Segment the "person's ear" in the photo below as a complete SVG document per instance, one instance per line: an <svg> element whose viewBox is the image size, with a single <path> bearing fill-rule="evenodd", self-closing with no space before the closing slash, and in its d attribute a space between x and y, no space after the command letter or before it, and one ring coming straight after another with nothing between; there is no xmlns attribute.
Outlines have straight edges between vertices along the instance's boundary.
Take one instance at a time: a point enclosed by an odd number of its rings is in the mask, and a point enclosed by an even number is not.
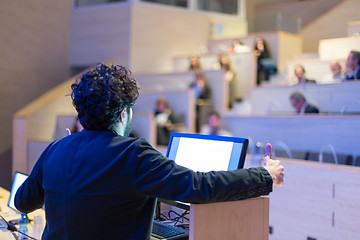
<svg viewBox="0 0 360 240"><path fill-rule="evenodd" d="M123 108L120 113L120 122L123 123L124 123L124 120L127 119L127 109L125 108Z"/></svg>

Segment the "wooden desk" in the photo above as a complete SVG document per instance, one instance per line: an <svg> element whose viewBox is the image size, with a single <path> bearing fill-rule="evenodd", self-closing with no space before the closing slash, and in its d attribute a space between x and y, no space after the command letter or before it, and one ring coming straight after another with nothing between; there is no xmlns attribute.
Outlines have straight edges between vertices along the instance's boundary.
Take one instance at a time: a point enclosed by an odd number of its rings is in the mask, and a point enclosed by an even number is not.
<svg viewBox="0 0 360 240"><path fill-rule="evenodd" d="M360 206L360 168L351 166L328 164L309 161L289 159L280 159L285 169L285 178L284 185L279 188L275 188L270 195L270 226L274 230L268 239L273 240L302 240L311 238L316 239L359 239L360 231L360 213L358 210Z"/></svg>
<svg viewBox="0 0 360 240"><path fill-rule="evenodd" d="M268 233L269 225L269 199L266 197L262 197L258 198L253 198L239 201L202 204L190 204L190 231L189 240L203 240L216 239L231 240L235 239L258 240L267 240L269 237Z"/></svg>
<svg viewBox="0 0 360 240"><path fill-rule="evenodd" d="M1 187L0 188L0 206L1 210L0 211L0 215L4 217L7 221L20 218L20 214L17 212L9 208L7 205L10 193L5 189ZM43 221L43 229L45 225L45 211L41 209L40 209L28 214L29 218L33 220L35 216L41 216ZM6 231L7 232L0 231L0 240L14 240L13 236L10 232ZM28 228L29 230L28 234L33 237L40 239L41 236L37 236L33 235L35 234L33 230L33 221L29 224Z"/></svg>

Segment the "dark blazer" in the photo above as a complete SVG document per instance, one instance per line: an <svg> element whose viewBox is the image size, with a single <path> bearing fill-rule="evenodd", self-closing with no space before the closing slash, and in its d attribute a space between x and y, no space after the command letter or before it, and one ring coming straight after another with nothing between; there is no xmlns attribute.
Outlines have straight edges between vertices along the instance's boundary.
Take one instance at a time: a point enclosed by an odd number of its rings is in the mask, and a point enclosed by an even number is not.
<svg viewBox="0 0 360 240"><path fill-rule="evenodd" d="M205 84L204 87L200 93L198 97L198 99L202 99L204 100L211 99L212 97L212 91L211 87L207 84ZM192 83L190 86L190 88L195 88L196 84L197 83Z"/></svg>
<svg viewBox="0 0 360 240"><path fill-rule="evenodd" d="M298 84L301 84L299 85L304 84L314 84L318 83L314 80L305 78L305 83L303 80L301 81L298 80Z"/></svg>
<svg viewBox="0 0 360 240"><path fill-rule="evenodd" d="M356 71L353 75L349 76L345 76L344 81L353 80L358 79L359 81L360 77L360 67L359 69L358 67L357 72Z"/></svg>
<svg viewBox="0 0 360 240"><path fill-rule="evenodd" d="M152 226L156 197L172 200L180 200L190 202L209 202L233 200L259 196L269 194L272 190L272 178L263 167L225 172L196 173L183 167L176 165L173 161L169 160L149 145L145 139L121 137L110 131L92 131L84 130L51 143L41 155L28 178L19 189L15 198L15 205L21 212L29 212L42 207L45 202L46 224L42 239L64 239L68 240L77 239L109 239L138 240L149 239Z"/></svg>
<svg viewBox="0 0 360 240"><path fill-rule="evenodd" d="M315 106L311 104L308 104L305 109L304 112L305 113L319 113L319 109Z"/></svg>
<svg viewBox="0 0 360 240"><path fill-rule="evenodd" d="M305 82L306 84L310 83L311 84L316 84L317 83L316 80L308 79L306 79Z"/></svg>

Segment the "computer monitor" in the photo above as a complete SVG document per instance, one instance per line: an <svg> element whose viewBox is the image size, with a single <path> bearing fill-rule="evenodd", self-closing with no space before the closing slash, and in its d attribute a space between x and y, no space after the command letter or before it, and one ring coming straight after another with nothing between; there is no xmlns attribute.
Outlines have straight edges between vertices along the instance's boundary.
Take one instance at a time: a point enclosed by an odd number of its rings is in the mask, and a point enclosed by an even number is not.
<svg viewBox="0 0 360 240"><path fill-rule="evenodd" d="M230 137L197 134L177 133L172 133L170 138L166 156L171 160L174 160L178 165L182 165L195 171L207 172L210 171L233 170L243 168L247 150L248 140L244 138Z"/></svg>
<svg viewBox="0 0 360 240"><path fill-rule="evenodd" d="M15 172L15 173L12 184L11 191L10 189L10 194L8 202L8 206L12 209L18 212L21 212L17 209L16 208L14 202L15 195L18 189L27 178L29 176L25 174L20 172Z"/></svg>
<svg viewBox="0 0 360 240"><path fill-rule="evenodd" d="M189 168L195 171L207 172L210 171L222 171L233 170L243 168L247 151L248 139L244 138L230 137L207 135L182 133L181 133L172 133L170 138L166 155L168 159L175 161L179 165ZM177 202L160 199L160 201L187 210L189 209L189 204L176 201Z"/></svg>

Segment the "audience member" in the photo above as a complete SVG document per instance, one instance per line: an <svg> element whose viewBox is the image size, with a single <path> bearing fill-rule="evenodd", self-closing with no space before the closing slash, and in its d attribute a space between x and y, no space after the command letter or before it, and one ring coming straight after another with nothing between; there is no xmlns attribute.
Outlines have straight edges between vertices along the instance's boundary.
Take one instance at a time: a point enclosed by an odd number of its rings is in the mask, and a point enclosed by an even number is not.
<svg viewBox="0 0 360 240"><path fill-rule="evenodd" d="M229 53L239 53L250 52L250 48L242 43L240 40L236 39L232 41L232 45L231 46L228 50Z"/></svg>
<svg viewBox="0 0 360 240"><path fill-rule="evenodd" d="M156 123L157 129L157 144L160 145L167 145L169 141L171 133L173 129L173 123L177 122L176 121L176 118L172 112L172 111L168 103L165 98L159 98L156 103L155 116Z"/></svg>
<svg viewBox="0 0 360 240"><path fill-rule="evenodd" d="M212 91L206 80L205 76L201 73L197 73L196 75L195 73L195 82L190 85L191 89L193 89L195 93L196 100L210 100L212 96Z"/></svg>
<svg viewBox="0 0 360 240"><path fill-rule="evenodd" d="M314 80L307 79L305 76L305 68L301 65L300 64L296 66L294 72L297 80L297 84L301 84L316 83L316 81Z"/></svg>
<svg viewBox="0 0 360 240"><path fill-rule="evenodd" d="M195 55L191 55L189 58L189 71L193 71L197 72L201 71L201 67L199 57Z"/></svg>
<svg viewBox="0 0 360 240"><path fill-rule="evenodd" d="M350 52L346 61L346 67L345 76L343 80L344 81L360 79L360 52L354 50Z"/></svg>
<svg viewBox="0 0 360 240"><path fill-rule="evenodd" d="M337 60L333 60L335 61L331 61L330 65L330 69L332 73L332 82L334 83L338 83L342 82L343 78L342 72L342 68L340 64Z"/></svg>
<svg viewBox="0 0 360 240"><path fill-rule="evenodd" d="M201 134L211 135L224 136L231 136L233 135L222 127L221 118L218 112L214 111L213 111L209 113L207 117L207 125L202 126L201 130Z"/></svg>
<svg viewBox="0 0 360 240"><path fill-rule="evenodd" d="M307 103L306 99L302 93L298 92L295 92L291 94L290 99L292 106L295 108L296 112L302 114L319 113L319 109L315 106L311 104Z"/></svg>
<svg viewBox="0 0 360 240"><path fill-rule="evenodd" d="M228 98L228 104L229 108L232 108L233 103L235 100L235 87L234 80L235 74L232 68L231 63L229 58L225 53L221 53L218 57L218 69L222 69L225 71L226 75L226 79L228 83L229 92L227 93L229 94Z"/></svg>
<svg viewBox="0 0 360 240"><path fill-rule="evenodd" d="M200 73L199 73L195 75L195 82L191 84L191 89L194 91L196 99L196 108L195 131L198 132L200 131L200 126L204 123L206 122L206 117L208 113L212 108L212 100L211 102L212 95L212 91L209 85L208 85L204 75Z"/></svg>
<svg viewBox="0 0 360 240"><path fill-rule="evenodd" d="M257 57L257 85L260 85L262 80L269 80L271 75L273 75L277 73L277 67L275 63L271 58L270 52L266 43L264 39L260 37L256 37L255 50L255 54Z"/></svg>

